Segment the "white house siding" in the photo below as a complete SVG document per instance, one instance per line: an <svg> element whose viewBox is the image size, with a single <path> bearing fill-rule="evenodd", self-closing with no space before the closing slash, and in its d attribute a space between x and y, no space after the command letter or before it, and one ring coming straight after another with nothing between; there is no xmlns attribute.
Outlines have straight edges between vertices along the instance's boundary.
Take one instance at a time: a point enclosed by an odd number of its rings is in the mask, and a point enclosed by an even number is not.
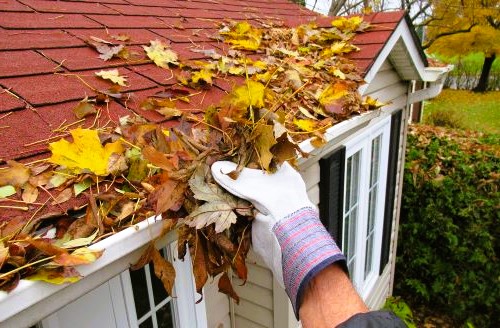
<svg viewBox="0 0 500 328"><path fill-rule="evenodd" d="M206 309L207 321L207 328L231 328L230 312L229 299L225 294L218 292L218 280L208 281L204 288L204 297Z"/></svg>

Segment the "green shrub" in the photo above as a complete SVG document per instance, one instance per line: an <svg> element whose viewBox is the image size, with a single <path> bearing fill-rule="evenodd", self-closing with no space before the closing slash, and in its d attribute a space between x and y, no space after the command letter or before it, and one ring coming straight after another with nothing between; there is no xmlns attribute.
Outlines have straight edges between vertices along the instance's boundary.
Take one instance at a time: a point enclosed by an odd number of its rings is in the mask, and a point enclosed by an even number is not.
<svg viewBox="0 0 500 328"><path fill-rule="evenodd" d="M401 296L410 303L412 307L424 305L449 316L460 326L465 326L468 321L476 327L500 327L500 262L498 258L500 247L498 239L500 232L500 182L500 136L424 126L413 126L408 136L407 153L397 258L395 289L394 293Z"/></svg>
<svg viewBox="0 0 500 328"><path fill-rule="evenodd" d="M414 322L413 318L413 314L410 308L405 301L398 297L388 297L384 305L383 309L392 311L397 316L406 324L407 328L416 328L416 324Z"/></svg>

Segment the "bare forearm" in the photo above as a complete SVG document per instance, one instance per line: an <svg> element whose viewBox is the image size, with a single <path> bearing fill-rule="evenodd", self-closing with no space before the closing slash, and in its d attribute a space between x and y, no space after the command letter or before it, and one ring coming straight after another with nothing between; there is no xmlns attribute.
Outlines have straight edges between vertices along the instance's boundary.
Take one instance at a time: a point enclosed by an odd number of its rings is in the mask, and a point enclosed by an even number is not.
<svg viewBox="0 0 500 328"><path fill-rule="evenodd" d="M300 319L304 328L331 328L336 326L358 313L363 313L369 310L357 293L349 279L345 273L339 265L334 264L329 266L320 272L316 277L311 280L306 288L299 312Z"/></svg>

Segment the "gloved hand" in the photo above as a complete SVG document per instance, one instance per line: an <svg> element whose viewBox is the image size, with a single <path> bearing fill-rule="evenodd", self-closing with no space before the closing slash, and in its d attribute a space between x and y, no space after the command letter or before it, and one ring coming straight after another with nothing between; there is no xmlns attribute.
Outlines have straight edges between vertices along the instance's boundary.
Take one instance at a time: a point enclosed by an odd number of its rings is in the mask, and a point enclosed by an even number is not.
<svg viewBox="0 0 500 328"><path fill-rule="evenodd" d="M214 179L225 189L236 196L250 201L259 212L252 225L252 243L255 251L273 271L275 277L285 288L293 306L296 316L304 290L310 280L325 267L337 261L345 261L345 258L319 219L318 211L308 198L305 184L300 174L296 171L286 162L272 175L259 170L245 168L235 181L226 174L236 169L236 164L224 161L214 163L211 168Z"/></svg>

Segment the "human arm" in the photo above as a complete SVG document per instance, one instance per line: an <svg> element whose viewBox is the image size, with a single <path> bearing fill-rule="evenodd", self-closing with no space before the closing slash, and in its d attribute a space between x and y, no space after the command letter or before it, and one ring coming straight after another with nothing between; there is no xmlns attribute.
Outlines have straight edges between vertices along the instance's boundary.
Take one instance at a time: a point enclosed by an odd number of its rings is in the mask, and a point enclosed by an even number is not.
<svg viewBox="0 0 500 328"><path fill-rule="evenodd" d="M299 173L286 163L273 175L258 170L244 169L236 181L226 174L235 169L236 164L228 162L217 162L212 167L212 173L216 181L223 187L238 197L251 201L259 212L252 226L252 243L255 251L273 271L275 277L285 288L297 316L301 307L300 317L304 325L309 322L321 317L330 320L329 325L345 318L346 314L352 315L367 309L355 291L347 276L344 256L320 221L317 209L308 198L305 184ZM306 311L316 302L321 300L322 308L330 308L328 298L335 294L334 307L319 316L317 311ZM342 306L336 306L341 301Z"/></svg>
<svg viewBox="0 0 500 328"><path fill-rule="evenodd" d="M300 175L286 162L272 175L259 170L244 169L235 181L227 174L236 169L236 164L228 162L217 162L212 165L212 175L219 184L234 195L252 202L258 212L252 225L252 241L253 249L273 271L275 278L285 289L291 301L295 314L302 322L303 327L357 327L405 327L392 313L382 312L370 312L357 293L349 279L344 257L337 245L320 221L318 211L308 198L305 184Z"/></svg>
<svg viewBox="0 0 500 328"><path fill-rule="evenodd" d="M353 287L353 286L343 269L338 265L333 264L325 268L315 277L311 280L306 288L299 312L299 316L303 327L328 328L335 327L341 323L346 321L353 316L359 313L366 313L368 309Z"/></svg>

